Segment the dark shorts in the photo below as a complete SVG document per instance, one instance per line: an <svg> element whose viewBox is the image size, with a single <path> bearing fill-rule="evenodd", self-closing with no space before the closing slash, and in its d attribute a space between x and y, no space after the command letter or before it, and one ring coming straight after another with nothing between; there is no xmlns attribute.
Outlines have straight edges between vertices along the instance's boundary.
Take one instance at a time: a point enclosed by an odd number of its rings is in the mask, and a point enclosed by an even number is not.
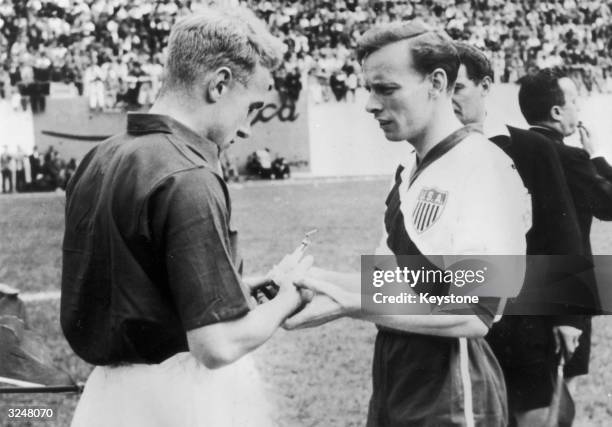
<svg viewBox="0 0 612 427"><path fill-rule="evenodd" d="M424 335L392 332L387 330L380 330L376 339L373 366L373 392L369 408L367 427L438 427L465 426L466 420L463 377L460 365L459 339L436 337ZM476 427L502 427L507 425L506 391L501 370L490 349L483 339L466 339L472 395L473 415Z"/></svg>

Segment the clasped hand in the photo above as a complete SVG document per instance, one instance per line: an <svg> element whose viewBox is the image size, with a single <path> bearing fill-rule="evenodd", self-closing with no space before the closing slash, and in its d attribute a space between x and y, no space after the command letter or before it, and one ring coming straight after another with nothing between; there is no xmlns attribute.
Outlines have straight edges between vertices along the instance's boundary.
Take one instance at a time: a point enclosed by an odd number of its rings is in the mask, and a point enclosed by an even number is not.
<svg viewBox="0 0 612 427"><path fill-rule="evenodd" d="M312 299L312 292L300 288L295 284L301 280L312 265L313 261L313 256L304 256L304 248L298 247L295 251L287 255L267 273L263 276L244 279L243 282L249 289L258 304L264 304L268 299L275 298L278 294L293 300L297 309L302 307ZM261 291L262 288L266 289L266 293Z"/></svg>
<svg viewBox="0 0 612 427"><path fill-rule="evenodd" d="M303 252L298 249L292 253L287 255L263 277L254 280L248 285L253 289L272 280L278 287L278 293L292 294L296 299L297 309L295 313L285 321L284 328L290 330L317 326L347 315L360 309L361 301L361 294L350 291L321 278L322 274L320 269L312 268L313 256L303 256Z"/></svg>
<svg viewBox="0 0 612 427"><path fill-rule="evenodd" d="M311 301L300 311L285 321L284 328L290 330L314 327L348 315L360 309L361 301L360 295L346 290L339 286L329 282L307 275L295 283L301 289L305 289L312 293Z"/></svg>

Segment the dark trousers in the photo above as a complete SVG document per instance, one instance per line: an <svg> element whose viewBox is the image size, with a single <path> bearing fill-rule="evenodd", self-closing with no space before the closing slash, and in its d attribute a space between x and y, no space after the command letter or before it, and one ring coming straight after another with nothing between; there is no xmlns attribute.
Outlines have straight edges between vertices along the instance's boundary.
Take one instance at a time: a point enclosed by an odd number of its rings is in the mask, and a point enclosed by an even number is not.
<svg viewBox="0 0 612 427"><path fill-rule="evenodd" d="M22 109L24 112L28 110L27 109L29 101L29 96L21 96L20 102L21 104Z"/></svg>
<svg viewBox="0 0 612 427"><path fill-rule="evenodd" d="M37 95L31 95L30 99L32 112L35 114L39 113L43 113L45 112L46 104L46 99L44 95L40 94L35 94Z"/></svg>
<svg viewBox="0 0 612 427"><path fill-rule="evenodd" d="M21 169L16 171L16 180L15 187L17 192L21 192L25 191L26 185L25 170Z"/></svg>

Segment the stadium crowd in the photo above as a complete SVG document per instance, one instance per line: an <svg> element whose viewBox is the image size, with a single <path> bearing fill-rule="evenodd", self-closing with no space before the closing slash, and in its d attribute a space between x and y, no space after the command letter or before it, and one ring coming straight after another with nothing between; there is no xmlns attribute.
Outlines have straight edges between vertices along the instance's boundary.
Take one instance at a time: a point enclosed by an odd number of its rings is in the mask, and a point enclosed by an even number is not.
<svg viewBox="0 0 612 427"><path fill-rule="evenodd" d="M359 68L352 53L357 37L372 24L417 17L436 27L445 29L453 38L467 41L485 51L493 63L497 81L514 82L534 68L563 66L567 68L583 93L593 91L606 92L612 90L612 0L405 0L383 1L361 0L240 0L267 22L274 34L282 38L286 46L284 67L276 74L276 86L285 100L296 101L302 89L302 76L308 76L314 102L353 99L356 88L360 85ZM189 0L161 0L154 2L143 0L0 0L0 95L13 101L14 108L31 106L33 112L43 111L51 82L73 83L79 94L87 93L91 109L135 108L152 104L160 87L164 49L173 21L208 2Z"/></svg>

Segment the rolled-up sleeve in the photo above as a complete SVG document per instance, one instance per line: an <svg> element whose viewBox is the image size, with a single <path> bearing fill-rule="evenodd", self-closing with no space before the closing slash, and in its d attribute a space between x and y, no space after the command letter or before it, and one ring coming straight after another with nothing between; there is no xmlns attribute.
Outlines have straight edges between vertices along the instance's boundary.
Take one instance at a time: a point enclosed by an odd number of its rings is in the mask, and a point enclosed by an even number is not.
<svg viewBox="0 0 612 427"><path fill-rule="evenodd" d="M222 184L217 176L205 168L198 168L177 173L166 179L158 186L152 198L150 206L154 206L148 219L156 244L164 260L168 286L184 328L186 331L211 324L238 318L246 314L249 308L241 283L240 277L234 264L229 235L229 217L228 204Z"/></svg>

